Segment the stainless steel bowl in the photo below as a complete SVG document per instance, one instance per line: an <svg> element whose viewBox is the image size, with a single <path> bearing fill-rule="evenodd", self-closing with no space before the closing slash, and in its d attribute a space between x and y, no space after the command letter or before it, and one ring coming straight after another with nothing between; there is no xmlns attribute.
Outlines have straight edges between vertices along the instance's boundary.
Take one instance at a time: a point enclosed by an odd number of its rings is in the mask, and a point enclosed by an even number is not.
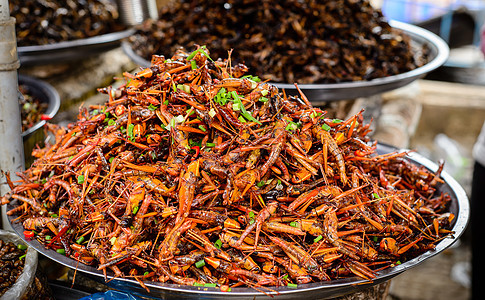
<svg viewBox="0 0 485 300"><path fill-rule="evenodd" d="M60 107L60 97L57 91L53 86L46 82L36 78L24 75L19 75L18 78L19 85L22 84L26 87L30 94L44 103L48 104L47 110L43 114L52 119L56 115ZM35 146L45 138L42 128L46 123L48 121L42 120L26 130L21 134L23 140L25 161L26 167L27 167L32 163L33 159L31 153Z"/></svg>
<svg viewBox="0 0 485 300"><path fill-rule="evenodd" d="M442 176L444 183L439 186L438 192L447 192L451 197L452 201L450 210L455 216L452 230L456 233L452 237L444 239L436 245L435 250L426 252L413 259L391 268L377 272L377 277L372 282L357 277L351 278L305 284L300 284L297 289L282 287L273 288L274 292L266 291L267 295L250 288L233 288L231 292L222 292L216 288L198 287L150 282L144 282L150 290L149 294L135 280L120 278L113 279L107 283L109 287L128 292L145 296L158 297L165 299L293 299L297 298L312 299L319 299L336 297L351 293L354 293L386 281L440 253L452 245L463 233L468 223L470 210L468 198L462 187L447 173L443 171ZM47 257L63 265L81 272L100 282L104 282L103 272L95 268L81 264L52 250L47 249L35 240L27 240L28 244ZM411 153L408 159L416 165L423 166L432 171L436 171L438 166L426 158L416 153ZM23 238L23 228L21 224L13 222L16 216L10 216L9 220L14 230ZM378 144L378 152L383 153L393 152L395 149L389 146ZM16 203L12 202L6 209L14 208ZM112 274L107 277L112 278ZM268 295L276 297L272 298Z"/></svg>
<svg viewBox="0 0 485 300"><path fill-rule="evenodd" d="M329 101L333 101L355 99L361 97L367 97L382 93L402 87L424 76L444 64L449 55L449 47L442 39L433 33L427 30L414 25L391 20L389 24L394 28L402 30L404 34L410 36L413 46L418 49L425 47L429 48L430 53L428 63L416 69L403 73L386 77L378 78L367 81L360 81L326 84L297 84L305 95L312 103L315 107ZM122 41L122 50L136 63L142 67L150 67L150 62L136 54L128 41ZM287 94L292 95L298 95L298 92L294 85L289 83L272 83L280 89L284 89Z"/></svg>
<svg viewBox="0 0 485 300"><path fill-rule="evenodd" d="M429 60L425 65L407 72L399 74L366 81L347 82L331 84L298 84L298 86L314 106L320 105L328 101L347 100L362 97L367 97L396 89L404 86L424 76L444 64L449 55L449 47L442 39L433 33L427 30L414 25L391 20L389 23L393 28L399 29L409 36L416 47L428 47L430 51ZM280 89L284 89L289 95L298 95L298 92L293 84L273 83Z"/></svg>

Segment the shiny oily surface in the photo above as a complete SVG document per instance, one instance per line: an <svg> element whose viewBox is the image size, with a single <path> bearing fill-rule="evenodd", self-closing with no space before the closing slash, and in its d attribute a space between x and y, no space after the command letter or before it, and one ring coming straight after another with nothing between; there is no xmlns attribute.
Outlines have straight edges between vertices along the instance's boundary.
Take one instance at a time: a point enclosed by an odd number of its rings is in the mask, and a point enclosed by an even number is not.
<svg viewBox="0 0 485 300"><path fill-rule="evenodd" d="M155 57L152 66L133 75L125 74L127 84L114 91L110 87L101 90L109 95L109 100L103 105L81 110L78 121L65 129L52 126L57 143L37 151L38 160L23 175L23 182L1 200L23 205L9 207L9 216L19 215L26 234L44 244L69 261L79 261L79 270L113 271L123 281L135 280L155 293L160 290L171 293L206 291L212 296L241 297L251 295L309 293L327 286L335 293L355 289L354 283L375 284L403 271L402 266L416 259L420 260L448 245L465 228L453 226L468 215L457 208L455 189L441 191L441 186L448 182L440 167L430 170L408 160L406 152L376 153L377 144L368 139L368 127L358 114L347 120L329 119L321 109L312 107L308 100L282 96L275 87L254 77L241 77L247 69L242 65L231 66L228 62L211 60L208 49L202 47L191 54L178 52L170 59ZM213 285L224 291L212 294ZM240 288L240 281L250 288ZM49 256L61 262L60 256Z"/></svg>

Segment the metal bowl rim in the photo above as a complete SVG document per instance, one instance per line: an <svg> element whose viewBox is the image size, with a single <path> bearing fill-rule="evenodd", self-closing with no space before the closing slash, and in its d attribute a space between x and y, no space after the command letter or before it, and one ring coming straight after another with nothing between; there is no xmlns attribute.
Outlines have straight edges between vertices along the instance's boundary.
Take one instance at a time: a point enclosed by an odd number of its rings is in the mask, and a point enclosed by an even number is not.
<svg viewBox="0 0 485 300"><path fill-rule="evenodd" d="M19 74L18 77L19 84L27 84L28 88L32 89L34 94L40 98L45 97L48 103L48 107L44 115L46 115L50 118L53 118L57 113L60 107L60 102L61 102L59 94L53 86L46 82L42 80L32 77L25 75ZM23 138L31 134L41 128L46 124L46 120L41 120L35 124L31 127L21 133L21 135Z"/></svg>
<svg viewBox="0 0 485 300"><path fill-rule="evenodd" d="M303 292L323 292L338 288L353 288L364 287L375 284L375 282L390 279L434 256L446 249L456 242L463 233L468 223L470 208L468 198L465 192L459 183L450 175L445 170L440 175L455 195L458 208L457 217L452 230L456 233L451 237L446 238L437 244L435 250L430 250L414 258L399 265L378 272L374 282L355 277L304 284L299 285L297 289L285 287L270 287L277 292L268 292L269 295L291 295ZM234 297L257 297L265 295L251 288L235 288L230 292L223 292L216 288L186 286L175 284L169 284L146 281L145 285L149 288L187 294L193 294L193 296ZM93 267L77 263L76 261L58 253L52 250L48 250L36 240L26 240L22 234L23 228L21 224L12 222L13 217L9 216L9 221L17 234L27 243L42 254L55 261L70 268L80 270L78 271L101 278L104 276L102 272ZM408 159L415 163L419 164L432 171L436 171L438 167L436 164L418 153L405 149L400 150L408 152ZM115 281L139 285L137 281L125 278L115 278ZM378 146L390 147L389 146L378 144ZM109 280L114 276L108 275Z"/></svg>
<svg viewBox="0 0 485 300"><path fill-rule="evenodd" d="M96 45L114 42L128 37L135 32L135 28L130 28L125 30L103 34L101 35L81 39L66 41L62 41L57 43L40 45L22 46L17 48L19 55L40 52L49 51L61 50L83 46Z"/></svg>

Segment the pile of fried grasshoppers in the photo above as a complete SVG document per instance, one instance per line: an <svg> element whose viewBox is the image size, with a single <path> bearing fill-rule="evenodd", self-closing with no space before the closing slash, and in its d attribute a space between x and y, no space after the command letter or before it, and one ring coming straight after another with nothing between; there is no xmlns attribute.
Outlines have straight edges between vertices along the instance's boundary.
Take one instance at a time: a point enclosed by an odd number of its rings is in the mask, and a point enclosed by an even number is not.
<svg viewBox="0 0 485 300"><path fill-rule="evenodd" d="M230 59L213 61L207 47L201 46L191 54L179 50L170 58L153 56L151 66L133 74L125 73L122 86L102 88L100 92L108 94L105 104L80 108L77 121L66 127L47 125L56 142L34 150L35 161L29 169L19 174L20 181L7 180L12 190L2 197L2 204L11 202L14 207L7 213L23 224L25 237L37 240L46 247L104 272L105 276L133 278L146 288L145 282L161 282L220 288L223 292L239 286L268 290L276 286L297 287L302 284L357 276L371 281L382 270L406 261L434 248L439 241L453 234L449 229L454 216L449 211L450 195L436 192L443 164L435 174L408 161L406 152L377 154L376 143L369 139L369 124L363 124L362 112L344 120L327 118L325 111L312 106L303 93L298 97L285 95L272 85L246 74L248 68L242 64L232 65Z"/></svg>

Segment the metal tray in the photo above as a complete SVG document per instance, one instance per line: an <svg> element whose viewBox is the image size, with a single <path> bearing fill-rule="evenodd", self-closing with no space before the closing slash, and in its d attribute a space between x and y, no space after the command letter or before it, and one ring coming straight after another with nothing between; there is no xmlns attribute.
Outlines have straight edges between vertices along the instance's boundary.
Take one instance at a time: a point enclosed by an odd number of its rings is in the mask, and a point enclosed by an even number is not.
<svg viewBox="0 0 485 300"><path fill-rule="evenodd" d="M428 251L413 259L394 267L377 272L377 276L374 281L365 280L357 277L298 285L297 289L282 287L273 288L275 292L270 292L266 295L251 288L233 288L231 292L222 292L216 288L198 287L150 282L144 282L150 290L150 295L134 280L121 278L112 279L106 284L112 288L131 293L151 297L159 297L165 299L293 299L297 298L312 299L319 299L336 297L357 292L386 281L438 254L453 244L463 233L468 223L470 211L469 201L463 188L446 172L442 172L442 178L445 182L438 188L438 192L448 192L452 199L450 210L455 216L452 230L456 233L453 237L447 238L438 243L434 251ZM48 250L36 240L26 240L25 242L47 257L65 266L75 269L100 282L104 282L103 272L95 268L81 264L52 250ZM426 158L416 153L409 154L409 160L419 166L423 166L432 171L436 171L438 166ZM10 223L17 234L24 239L22 224L12 222L16 216L9 216ZM386 153L397 150L389 145L378 144L378 153ZM13 209L16 200L7 206L7 209Z"/></svg>
<svg viewBox="0 0 485 300"><path fill-rule="evenodd" d="M413 46L419 49L424 47L428 47L430 51L429 62L422 66L413 70L399 74L367 81L359 81L328 84L299 84L298 86L315 107L329 101L348 100L363 97L367 97L399 88L404 86L420 78L444 64L449 55L449 47L442 39L433 33L427 30L414 25L392 20L388 23L394 28L402 30L406 35L410 36ZM134 52L129 42L123 40L122 45L122 49L134 62L143 67L150 67L150 62L139 56ZM280 89L284 89L287 94L292 95L298 95L298 92L293 84L285 83L272 83Z"/></svg>
<svg viewBox="0 0 485 300"><path fill-rule="evenodd" d="M403 73L386 77L378 78L367 81L363 81L347 82L331 84L298 84L299 87L314 106L329 101L346 100L376 95L402 87L420 78L444 64L449 55L449 47L442 39L433 33L427 30L414 25L392 20L388 23L394 28L399 29L409 36L416 47L428 47L430 51L429 62L422 66L413 70ZM299 95L293 84L274 83L278 88L283 89L289 94L294 95Z"/></svg>
<svg viewBox="0 0 485 300"><path fill-rule="evenodd" d="M112 49L120 46L121 40L132 35L135 31L135 29L131 28L123 31L115 32L78 40L66 41L52 44L28 46L17 47L18 56L22 66L53 64L81 59Z"/></svg>
<svg viewBox="0 0 485 300"><path fill-rule="evenodd" d="M36 78L20 74L18 77L18 81L19 85L24 84L28 89L31 94L37 98L42 102L48 103L48 107L44 114L50 118L53 118L57 113L60 107L60 97L57 91L53 86L46 82ZM46 124L46 120L41 120L23 132L21 137L26 138L36 131L41 128Z"/></svg>
<svg viewBox="0 0 485 300"><path fill-rule="evenodd" d="M48 83L42 80L32 77L24 75L18 75L18 81L19 85L22 84L28 89L29 94L30 94L44 103L48 103L47 110L43 113L51 119L57 114L61 103L60 97L56 89ZM45 138L45 133L42 129L47 122L46 120L40 120L31 127L21 133L23 141L23 146L25 162L25 166L28 167L33 163L34 159L31 154L33 149L35 148L37 144L42 144ZM19 97L23 97L22 96L19 91Z"/></svg>

